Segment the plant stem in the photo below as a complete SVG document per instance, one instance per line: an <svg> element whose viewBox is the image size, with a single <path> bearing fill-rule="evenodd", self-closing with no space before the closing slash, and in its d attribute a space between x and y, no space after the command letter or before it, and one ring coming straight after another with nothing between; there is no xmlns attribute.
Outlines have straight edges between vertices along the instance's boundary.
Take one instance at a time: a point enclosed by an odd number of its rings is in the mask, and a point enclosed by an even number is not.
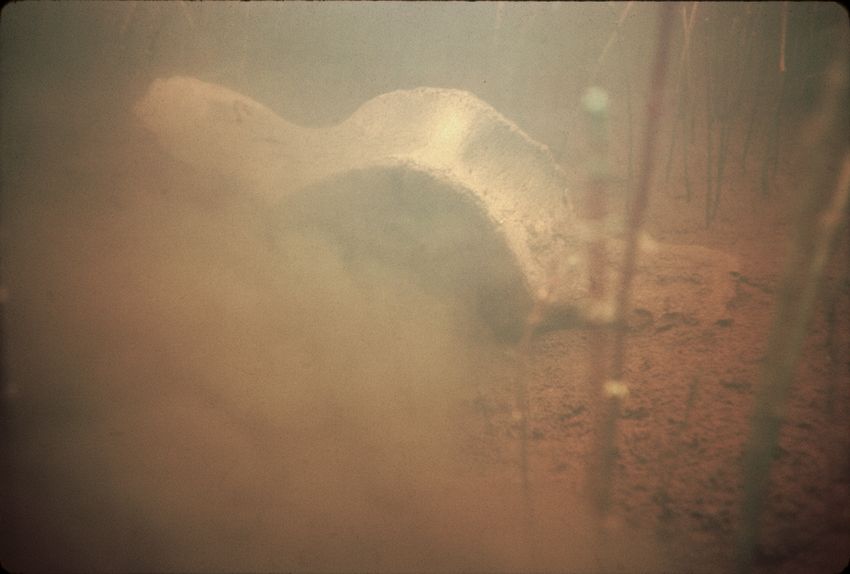
<svg viewBox="0 0 850 574"><path fill-rule="evenodd" d="M766 66L764 64L764 53L760 54L758 49L754 48L754 64L757 68L757 76L755 88L752 98L753 103L742 153L740 165L745 168L757 116L761 108L760 101L764 81L767 74ZM755 46L759 46L763 43L757 42L757 26L753 25L753 29L751 43ZM756 22L760 20L758 12L753 17Z"/></svg>
<svg viewBox="0 0 850 574"><path fill-rule="evenodd" d="M619 39L620 31L623 23L633 5L634 0L630 0L624 7L617 21L614 29L611 34L598 58L593 71L589 79L589 85L595 85L596 79L604 60L614 41Z"/></svg>
<svg viewBox="0 0 850 574"><path fill-rule="evenodd" d="M588 121L589 135L593 154L589 179L584 198L585 218L593 228L594 232L587 246L589 290L590 305L603 306L606 301L608 261L606 239L602 232L608 215L607 184L609 178L608 169L608 114L607 95L595 88L590 88L583 99L585 115ZM607 366L609 335L602 329L594 329L590 334L590 347L588 385L591 397L595 397L598 390L603 388L607 375ZM596 473L598 469L592 462L588 467L587 483L597 505L604 510L606 503L601 499L602 493L594 487L598 483Z"/></svg>
<svg viewBox="0 0 850 574"><path fill-rule="evenodd" d="M656 49L652 71L649 99L647 103L646 124L642 148L643 152L640 176L632 204L628 214L626 233L626 249L615 304L615 323L622 325L626 316L635 272L639 237L648 203L650 186L655 162L658 126L662 111L663 93L666 78L669 47L674 12L672 3L662 3L660 7ZM622 387L607 384L599 390L602 407L598 435L598 470L596 488L594 493L595 505L600 517L604 519L610 509L610 493L613 482L614 462L616 457L617 425L619 414ZM624 377L626 329L618 329L615 334L610 378L620 386Z"/></svg>
<svg viewBox="0 0 850 574"><path fill-rule="evenodd" d="M627 132L628 157L628 167L626 193L626 206L632 201L634 165L634 154L633 135L634 131L633 112L632 99L633 101L631 75L627 67L623 75L626 82L626 100L628 129ZM623 58L626 59L626 52L624 48L619 33L617 39L618 47Z"/></svg>
<svg viewBox="0 0 850 574"><path fill-rule="evenodd" d="M820 286L824 269L834 248L834 239L843 222L850 194L850 152L845 157L841 175L830 206L824 213L819 226L813 250L809 253L792 256L782 294L777 309L762 378L762 384L752 421L750 440L745 448L744 471L745 478L742 529L738 543L738 569L742 574L750 571L759 532L759 523L769 486L769 476L795 371Z"/></svg>
<svg viewBox="0 0 850 574"><path fill-rule="evenodd" d="M713 171L714 125L714 117L712 92L713 86L712 70L713 64L713 52L710 47L710 31L706 30L705 36L706 58L707 58L705 79L706 85L706 164L705 223L707 228L711 222L710 211L710 207L713 202L713 179L712 175Z"/></svg>
<svg viewBox="0 0 850 574"><path fill-rule="evenodd" d="M518 345L518 363L514 383L514 415L519 421L519 465L524 511L524 522L521 528L525 540L529 569L533 569L536 561L535 526L536 521L530 475L529 445L530 435L529 431L530 407L528 384L528 369L530 362L532 337L543 320L549 302L549 294L555 289L557 278L553 271L549 276L548 292L536 297L535 302L526 319L522 335Z"/></svg>
<svg viewBox="0 0 850 574"><path fill-rule="evenodd" d="M778 167L779 151L779 143L781 128L782 112L785 96L787 80L785 61L785 52L788 6L788 1L783 1L781 8L781 28L779 70L781 77L780 89L774 117L773 132L769 142L770 150L763 165L762 176L762 195L769 195Z"/></svg>
<svg viewBox="0 0 850 574"><path fill-rule="evenodd" d="M762 168L762 194L766 196L770 195L778 166L779 150L779 141L781 130L782 111L785 97L787 73L781 72L780 88L774 115L774 119L772 129L772 133L769 139L769 143L768 152L765 157Z"/></svg>
<svg viewBox="0 0 850 574"><path fill-rule="evenodd" d="M689 66L690 38L697 6L696 2L694 2L690 20L687 14L687 6L683 3L681 7L683 38L683 43L679 66L679 73L676 87L674 91L677 95L677 111L676 120L673 127L666 167L665 182L669 181L672 167L676 141L680 127L687 134L687 113L689 109L687 102L688 76Z"/></svg>
<svg viewBox="0 0 850 574"><path fill-rule="evenodd" d="M828 74L819 107L809 120L804 146L808 157L806 171L813 174L800 208L794 239L786 262L785 277L779 296L762 374L762 383L756 402L749 439L744 450L744 486L742 506L742 522L737 543L737 569L741 574L751 572L755 547L759 537L759 523L769 487L769 476L789 393L822 280L825 266L834 250L836 237L846 219L850 193L850 151L846 135L848 83L846 54L842 50L837 55Z"/></svg>

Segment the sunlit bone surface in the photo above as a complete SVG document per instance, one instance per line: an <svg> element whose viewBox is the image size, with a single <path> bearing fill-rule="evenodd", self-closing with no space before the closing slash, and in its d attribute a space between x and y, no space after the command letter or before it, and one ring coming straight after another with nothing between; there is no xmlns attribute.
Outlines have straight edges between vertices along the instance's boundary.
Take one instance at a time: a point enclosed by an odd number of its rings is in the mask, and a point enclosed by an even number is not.
<svg viewBox="0 0 850 574"><path fill-rule="evenodd" d="M323 201L342 200L340 193L361 193L366 186L384 192L396 182L405 181L451 206L463 206L465 216L481 219L493 243L503 242L505 249L479 252L477 258L502 256L505 260L489 267L509 276L494 295L521 294L522 303L515 306L502 323L517 323L535 298L547 296L550 308L578 307L584 304L586 284L581 232L573 214L563 172L546 147L534 141L493 108L467 91L427 88L389 92L367 101L341 124L324 128L307 128L290 123L265 106L227 88L185 76L156 80L136 107L136 114L168 153L201 171L232 177L245 192L261 195L274 205L300 193L320 193L330 187L336 191ZM709 250L679 246L664 246L644 254L649 257L638 273L634 305L656 316L673 313L691 315L698 321L721 319L733 291L729 274L737 265L729 256ZM699 288L704 308L687 310L679 307L683 292ZM380 201L370 214L368 201L359 201L351 218L381 217ZM521 289L511 288L512 277L517 276ZM512 302L502 296L501 303L510 309ZM424 232L439 233L433 226ZM613 255L622 251L614 245Z"/></svg>

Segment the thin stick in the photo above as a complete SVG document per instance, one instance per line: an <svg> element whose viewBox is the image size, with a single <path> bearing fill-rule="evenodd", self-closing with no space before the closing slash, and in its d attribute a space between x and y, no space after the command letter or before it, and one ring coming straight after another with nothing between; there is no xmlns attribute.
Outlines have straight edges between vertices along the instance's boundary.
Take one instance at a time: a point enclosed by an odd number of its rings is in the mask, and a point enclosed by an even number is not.
<svg viewBox="0 0 850 574"><path fill-rule="evenodd" d="M515 407L520 426L520 443L519 466L525 517L523 528L526 549L529 554L529 562L533 561L533 552L531 548L534 538L533 533L535 520L532 494L531 493L528 448L529 436L529 408L527 374L527 367L531 335L533 333L540 316L537 305L535 305L526 322L526 326L520 344L520 366L519 371L515 379L514 392Z"/></svg>
<svg viewBox="0 0 850 574"><path fill-rule="evenodd" d="M684 69L685 73L683 77L684 85L684 112L685 144L682 148L682 159L686 201L690 203L692 196L692 189L690 177L689 160L693 151L696 115L693 109L693 98L692 85L690 77L691 64L690 57L690 46L697 10L700 4L695 1L693 5L688 23L687 32Z"/></svg>
<svg viewBox="0 0 850 574"><path fill-rule="evenodd" d="M725 57L721 69L727 73L720 82L723 87L720 109L720 125L719 146L716 161L716 167L715 188L709 214L711 222L716 218L722 196L729 139L732 127L736 119L742 92L742 87L745 83L747 59L740 60L734 56L745 48L741 45L734 49L732 43L736 37L741 42L746 41L746 24L741 24L739 19L735 18L730 33L729 48L722 52ZM733 98L733 86L737 86L735 95ZM734 75L734 80L729 79L730 75ZM739 26L743 26L744 30L739 30Z"/></svg>
<svg viewBox="0 0 850 574"><path fill-rule="evenodd" d="M746 51L746 56L741 59L733 57L733 63L738 62L738 67L739 75L735 82L736 92L735 102L732 109L736 111L742 109L743 98L744 94L744 88L748 83L747 71L752 67L752 62L755 52L755 48L753 38L753 33L755 26L755 20L752 9L752 5L748 3L746 11L745 22L742 26L742 32L738 34L740 45L738 51L741 52Z"/></svg>
<svg viewBox="0 0 850 574"><path fill-rule="evenodd" d="M532 308L526 318L522 335L518 344L518 366L514 381L514 411L519 423L520 439L519 466L523 500L525 514L523 527L529 567L533 569L536 561L535 512L530 478L529 443L530 435L529 431L530 405L528 385L528 368L530 361L532 337L543 321L547 309L551 302L550 296L557 286L557 274L552 270L549 275L549 282L544 293L539 293Z"/></svg>
<svg viewBox="0 0 850 574"><path fill-rule="evenodd" d="M622 26L633 5L634 0L629 0L624 7L618 18L614 28L599 56L588 78L587 85L594 86L604 61L614 42L619 39ZM573 130L565 128L560 149L565 151L568 147L568 143L569 136ZM627 106L630 106L631 91L629 81L628 74L624 74L626 81ZM580 103L576 106L575 111L580 110L581 105ZM629 107L628 117L631 118L631 112ZM631 132L629 132L629 138L631 138ZM620 44L621 52L623 46Z"/></svg>
<svg viewBox="0 0 850 574"><path fill-rule="evenodd" d="M721 198L724 180L726 158L728 147L728 141L730 129L730 122L729 118L725 118L722 122L721 126L719 146L716 163L717 167L717 171L715 179L715 188L712 201L709 212L709 223L714 221L718 212Z"/></svg>
<svg viewBox="0 0 850 574"><path fill-rule="evenodd" d="M689 164L688 160L690 155L693 143L692 135L694 130L693 129L693 122L687 122L686 127L687 141L687 145L683 147L683 152L682 156L683 164L683 174L686 193L686 200L689 204L692 198L692 188L690 179ZM691 111L691 115L693 118L693 114Z"/></svg>
<svg viewBox="0 0 850 574"><path fill-rule="evenodd" d="M520 433L520 442L519 465L524 509L525 511L523 533L530 566L534 563L535 553L533 549L535 516L530 481L529 456L529 406L527 374L530 350L530 338L542 316L542 308L535 305L527 320L523 336L520 342L520 366L514 385L516 413L519 417Z"/></svg>
<svg viewBox="0 0 850 574"><path fill-rule="evenodd" d="M700 382L699 378L693 377L689 386L685 404L684 414L676 426L673 436L673 447L662 469L659 486L656 492L656 500L660 507L662 524L671 517L669 487L679 465L681 456L685 449L685 437L690 425L692 413L697 400Z"/></svg>
<svg viewBox="0 0 850 574"><path fill-rule="evenodd" d="M589 269L589 294L592 305L601 306L605 304L607 285L608 255L605 238L601 231L608 214L607 183L609 178L608 153L608 99L606 94L597 88L590 88L582 100L589 127L593 156L590 178L585 194L585 219L597 229L587 247L587 254ZM604 385L607 375L607 367L609 336L603 329L594 329L590 335L590 366L588 380L588 387L592 396ZM588 484L598 504L605 505L599 499L600 493L592 489L597 482L594 465L590 464L588 468Z"/></svg>
<svg viewBox="0 0 850 574"><path fill-rule="evenodd" d="M669 182L671 174L674 155L675 145L677 140L677 136L680 129L681 119L682 114L681 111L683 107L681 101L682 98L680 86L677 90L679 94L679 103L677 107L677 112L672 131L667 157L665 175L665 183Z"/></svg>
<svg viewBox="0 0 850 574"><path fill-rule="evenodd" d="M689 59L689 49L691 28L694 20L693 15L695 14L697 5L694 3L693 10L689 21L687 13L687 6L683 3L681 8L683 39L683 45L679 65L679 72L676 87L674 91L677 94L678 100L676 120L674 124L667 159L665 178L665 182L669 181L671 173L673 161L676 140L681 126L682 130L686 131L686 97L685 90L687 86L687 79Z"/></svg>
<svg viewBox="0 0 850 574"><path fill-rule="evenodd" d="M784 105L787 74L781 71L781 76L779 93L775 110L771 136L769 139L769 150L764 159L762 170L762 194L766 196L770 195L778 166L779 154L779 141L781 132L782 118L782 112Z"/></svg>
<svg viewBox="0 0 850 574"><path fill-rule="evenodd" d="M615 316L618 324L623 324L630 298L633 279L635 274L639 235L648 203L650 185L654 167L657 142L657 127L662 112L663 92L666 77L669 43L674 15L672 3L663 3L660 7L656 52L651 78L650 91L646 115L646 125L642 149L643 153L639 183L627 220L626 239L626 250L616 298ZM599 516L604 518L609 512L616 446L617 422L619 415L620 401L624 395L624 386L622 382L624 374L626 331L618 328L615 335L611 372L612 378L600 391L603 407L599 424L598 472L594 499Z"/></svg>
<svg viewBox="0 0 850 574"><path fill-rule="evenodd" d="M850 280L850 261L845 260L834 280L833 286L826 295L826 305L827 331L825 344L831 368L834 374L831 379L826 395L827 413L832 417L835 413L835 399L842 379L838 374L840 368L839 361L839 339L837 335L838 326L842 321L838 311L842 293ZM850 226L844 225L844 234L845 250L850 244Z"/></svg>
<svg viewBox="0 0 850 574"><path fill-rule="evenodd" d="M783 74L786 70L785 65L785 55L787 31L788 11L788 2L786 0L782 2L781 19L781 31L779 69Z"/></svg>
<svg viewBox="0 0 850 574"><path fill-rule="evenodd" d="M752 421L750 438L745 448L743 470L745 479L742 507L742 523L738 538L737 568L740 573L750 573L759 532L759 522L765 503L774 452L776 448L789 393L822 280L824 269L834 250L836 237L843 223L850 198L850 152L846 136L848 81L846 56L842 51L832 65L818 110L809 121L809 136L804 144L809 154L809 170L815 174L801 207L794 241L786 263L785 277L779 297L762 375L762 383Z"/></svg>
<svg viewBox="0 0 850 574"><path fill-rule="evenodd" d="M758 113L761 109L760 98L766 73L764 66L759 65L759 69L753 100L747 132L741 158L741 166L745 168L747 158Z"/></svg>
<svg viewBox="0 0 850 574"><path fill-rule="evenodd" d="M710 224L710 206L713 201L713 179L712 175L713 169L714 127L714 119L712 91L713 87L712 68L714 63L712 57L713 52L710 47L710 34L706 29L705 40L706 49L705 53L707 58L705 79L706 85L706 164L705 223L707 228Z"/></svg>
<svg viewBox="0 0 850 574"><path fill-rule="evenodd" d="M688 45L690 45L690 39L692 36L692 32L699 3L698 1L694 1L688 28ZM695 128L696 115L691 112L690 132L691 136L690 137L689 145L693 145L695 136ZM692 99L692 93L689 87L688 92L688 101L690 106ZM686 66L690 71L690 49L688 52L688 58ZM690 86L690 74L686 78L688 81L688 86Z"/></svg>
<svg viewBox="0 0 850 574"><path fill-rule="evenodd" d="M119 41L123 40L129 26L135 14L137 4L132 2L127 5L125 9L121 25L119 29Z"/></svg>
<svg viewBox="0 0 850 574"><path fill-rule="evenodd" d="M628 157L627 186L626 190L627 206L632 199L634 174L634 147L633 143L634 137L633 104L632 105L633 96L631 76L628 68L624 71L623 76L626 82L626 101L628 129L627 132ZM616 37L621 56L626 59L626 52L619 33Z"/></svg>
<svg viewBox="0 0 850 574"><path fill-rule="evenodd" d="M614 41L619 38L621 26L631 9L633 4L633 0L630 0L624 7L610 36L598 58L593 71L589 79L589 85L595 85L597 75L608 52L613 44Z"/></svg>
<svg viewBox="0 0 850 574"><path fill-rule="evenodd" d="M782 114L786 89L786 77L785 56L788 1L783 1L782 6L779 70L781 78L780 90L774 118L773 133L770 139L770 150L763 165L762 176L762 195L769 195L778 167L780 149L779 144Z"/></svg>
<svg viewBox="0 0 850 574"><path fill-rule="evenodd" d="M695 1L692 4L691 14L685 27L685 37L684 48L682 58L686 65L690 60L690 50L691 36L694 25L697 12L699 6L699 2ZM684 20L686 8L683 4L682 11L683 18Z"/></svg>
<svg viewBox="0 0 850 574"><path fill-rule="evenodd" d="M497 74L496 66L498 50L501 44L501 30L504 16L505 2L499 1L495 3L495 9L493 29L491 34L489 56L487 60L487 77L488 81Z"/></svg>
<svg viewBox="0 0 850 574"><path fill-rule="evenodd" d="M765 55L757 48L761 47L762 43L757 41L759 27L755 24L752 28L752 36L751 43L754 47L754 53L753 60L757 70L757 76L755 90L752 97L753 103L752 107L740 163L742 168L746 168L746 163L758 112L761 108L760 99L764 81L767 74L766 67L763 63ZM760 16L757 12L753 17L755 22L760 22Z"/></svg>
<svg viewBox="0 0 850 574"><path fill-rule="evenodd" d="M654 168L657 139L657 125L661 118L663 99L663 88L666 77L669 42L672 14L672 8L665 4L660 9L660 22L658 32L657 48L653 70L650 98L648 102L640 177L636 191L634 204L627 221L626 250L623 270L618 291L616 315L622 325L630 299L632 283L636 267L636 259L638 248L638 237L642 227L649 198L650 186ZM625 354L625 337L620 335L616 344L613 366L613 371L617 379L622 376Z"/></svg>
<svg viewBox="0 0 850 574"><path fill-rule="evenodd" d="M842 223L850 194L850 152L845 157L839 181L830 206L823 215L818 229L815 248L800 281L791 275L786 281L785 292L780 301L762 376L763 381L751 427L751 437L745 450L744 475L746 479L744 490L743 525L739 539L738 570L743 573L750 571L759 532L759 520L763 511L772 463L795 370L816 300L825 267L834 248L834 238ZM802 291L798 294L793 292L802 282ZM802 262L800 256L790 258L796 262ZM787 272L793 274L798 270L792 269Z"/></svg>

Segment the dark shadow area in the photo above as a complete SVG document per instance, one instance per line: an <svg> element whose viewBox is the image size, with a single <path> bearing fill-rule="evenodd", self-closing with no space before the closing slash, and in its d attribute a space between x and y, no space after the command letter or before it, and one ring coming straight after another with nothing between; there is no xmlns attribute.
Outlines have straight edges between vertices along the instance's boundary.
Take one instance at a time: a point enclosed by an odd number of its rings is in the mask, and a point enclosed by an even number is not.
<svg viewBox="0 0 850 574"><path fill-rule="evenodd" d="M412 167L375 168L347 173L330 181L301 190L282 200L273 217L273 225L284 232L307 230L321 233L338 243L345 266L352 272L372 259L397 271L415 275L417 283L435 298L457 301L490 326L495 336L502 341L517 341L531 306L531 300L521 272L497 227L471 193Z"/></svg>

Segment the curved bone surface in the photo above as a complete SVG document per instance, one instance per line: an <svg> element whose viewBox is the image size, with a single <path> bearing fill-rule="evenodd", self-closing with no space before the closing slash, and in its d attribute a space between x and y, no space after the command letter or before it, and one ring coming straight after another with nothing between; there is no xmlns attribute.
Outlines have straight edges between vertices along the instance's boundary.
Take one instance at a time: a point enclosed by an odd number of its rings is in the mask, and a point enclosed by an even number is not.
<svg viewBox="0 0 850 574"><path fill-rule="evenodd" d="M553 261L556 230L572 222L572 212L565 197L565 177L546 147L532 140L506 118L472 94L460 90L424 88L386 93L366 102L341 124L325 128L307 128L290 123L265 106L222 86L185 76L156 80L135 109L138 116L169 153L203 171L211 171L240 179L249 190L268 196L272 200L347 172L380 167L405 169L423 172L471 199L508 246L532 296L546 287Z"/></svg>
<svg viewBox="0 0 850 574"><path fill-rule="evenodd" d="M499 263L483 267L498 270L494 294L517 294L517 281L524 300L510 313L521 322L532 299L545 297L548 310L586 308L588 279L582 264L584 225L574 218L566 190L565 175L546 147L534 141L493 108L465 90L426 88L390 92L369 100L344 121L331 127L309 128L290 123L265 106L228 88L186 76L156 80L134 110L166 151L200 171L232 177L244 191L262 195L273 205L298 206L299 201L285 202L288 197L333 191L323 205L337 205L344 196L368 189L391 202L411 191L432 194L444 209L457 207L462 219L478 219L469 229L481 236L477 245L499 243L504 245L476 251L478 260L495 255ZM727 316L726 302L735 294L729 272L737 269L737 261L728 254L698 247L658 245L652 250L642 252L631 305L656 317L679 316L701 323L716 321ZM356 217L377 218L387 214L386 204L374 199L347 204L358 209ZM446 219L431 219L436 225L412 227L437 236ZM623 252L618 242L608 242L615 259ZM407 202L417 208L427 205L427 199ZM610 285L616 285L617 272L610 268ZM367 235L377 227L361 226ZM502 297L505 306L511 305L510 297ZM458 199L450 206L445 197Z"/></svg>

